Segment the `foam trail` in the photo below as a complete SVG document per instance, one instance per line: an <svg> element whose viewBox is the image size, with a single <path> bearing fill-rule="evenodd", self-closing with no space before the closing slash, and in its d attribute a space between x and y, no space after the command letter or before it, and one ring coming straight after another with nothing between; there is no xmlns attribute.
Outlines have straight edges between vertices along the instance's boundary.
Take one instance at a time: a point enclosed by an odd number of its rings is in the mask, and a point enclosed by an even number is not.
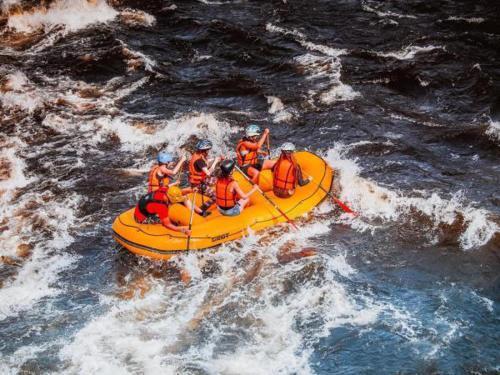
<svg viewBox="0 0 500 375"><path fill-rule="evenodd" d="M367 12L373 13L382 18L390 17L403 18L413 19L417 19L417 17L413 15L409 15L396 13L391 11L380 11L379 9L369 6L366 1L362 1L362 9Z"/></svg>
<svg viewBox="0 0 500 375"><path fill-rule="evenodd" d="M311 51L319 52L324 55L332 57L338 57L347 53L347 50L343 49L338 49L323 45L313 43L307 40L304 34L296 30L289 30L282 27L277 26L267 22L266 26L266 30L273 33L279 33L283 35L293 36L297 41L300 44L307 49Z"/></svg>
<svg viewBox="0 0 500 375"><path fill-rule="evenodd" d="M450 226L462 222L461 229L458 239L461 248L465 250L479 247L486 244L500 231L499 227L491 217L491 213L486 210L474 207L467 202L462 192L458 191L448 199L443 198L435 192L431 194L415 192L410 196L379 186L373 181L360 177L361 168L357 164L355 160L349 159L346 155L352 146L346 146L342 144L338 144L333 148L328 150L326 158L329 163L340 172L337 180L342 190L340 198L350 203L356 211L369 220L382 219L385 224L398 222L405 217L411 218L415 211L431 219L432 226L426 235L430 236L429 241L436 242L440 232L440 226L444 224ZM379 226L366 223L360 219L355 219L350 222L354 228L362 231L367 230L376 230Z"/></svg>
<svg viewBox="0 0 500 375"><path fill-rule="evenodd" d="M416 54L428 52L439 49L441 50L445 50L445 48L441 46L427 45L429 46L412 46L410 45L397 52L378 52L377 55L384 57L393 57L400 60L409 60L415 58Z"/></svg>
<svg viewBox="0 0 500 375"><path fill-rule="evenodd" d="M446 19L449 21L464 21L464 22L477 24L482 23L486 20L485 19L481 17L463 17L451 16Z"/></svg>

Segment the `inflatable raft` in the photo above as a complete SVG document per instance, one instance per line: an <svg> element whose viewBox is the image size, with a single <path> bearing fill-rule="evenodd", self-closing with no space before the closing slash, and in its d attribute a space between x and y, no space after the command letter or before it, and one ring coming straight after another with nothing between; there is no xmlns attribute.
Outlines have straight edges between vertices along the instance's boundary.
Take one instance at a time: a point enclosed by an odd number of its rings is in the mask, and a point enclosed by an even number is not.
<svg viewBox="0 0 500 375"><path fill-rule="evenodd" d="M276 208L262 196L259 192L255 192L250 199L250 203L239 216L232 217L222 216L214 205L211 209L211 215L205 218L195 214L193 219L192 232L189 242L189 251L195 251L214 247L223 243L241 238L251 231L256 232L286 221ZM173 256L188 251L188 239L186 235L170 230L159 224L138 224L134 218L134 207L117 217L112 226L114 239L120 244L133 253L158 259L168 259ZM323 200L331 189L333 180L333 171L323 159L312 153L303 151L295 153L295 157L303 172L304 178L309 176L313 178L312 182L302 187L297 187L295 194L291 198L284 199L276 197L272 191L272 176L271 171L262 171L258 184L265 193L289 218L294 219L310 211ZM175 204L170 207L169 218L180 225L189 225L190 211L184 206L180 204ZM236 170L233 176L238 182L244 191L249 191L252 185ZM201 196L197 194L197 204L201 204Z"/></svg>

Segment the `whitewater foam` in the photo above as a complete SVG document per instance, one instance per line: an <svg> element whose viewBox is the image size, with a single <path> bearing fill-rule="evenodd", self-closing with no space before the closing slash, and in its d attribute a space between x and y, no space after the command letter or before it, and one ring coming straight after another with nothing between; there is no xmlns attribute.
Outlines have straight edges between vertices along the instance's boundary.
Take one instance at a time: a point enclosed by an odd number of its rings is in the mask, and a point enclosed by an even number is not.
<svg viewBox="0 0 500 375"><path fill-rule="evenodd" d="M486 135L491 139L495 141L499 144L500 144L500 121L494 121L490 119L490 121L486 130Z"/></svg>
<svg viewBox="0 0 500 375"><path fill-rule="evenodd" d="M41 29L46 32L56 26L62 26L68 31L76 31L87 27L96 23L104 23L112 20L119 14L104 0L56 0L50 4L49 8L41 7L27 12L10 15L6 26L19 32L31 33Z"/></svg>
<svg viewBox="0 0 500 375"><path fill-rule="evenodd" d="M264 234L250 236L236 243L223 245L215 254L194 255L178 258L177 263L188 267L194 276L190 284L184 287L150 280L151 289L142 299L137 295L132 301L123 301L107 296L101 300L109 307L102 316L96 317L77 333L71 343L63 348L59 356L68 363L72 372L131 372L137 365L144 371L154 373L158 371L172 373L184 371L186 366L211 373L312 373L310 361L313 345L335 327L346 325L369 325L375 321L380 309L370 301L368 308L355 302L338 279L339 275L351 275L354 271L346 262L343 250L329 251L330 255L323 255L282 265L278 264L275 255L280 247L294 239L298 248L310 239L330 230L326 222L305 224L300 232L289 232L277 237ZM316 263L321 271L299 282L288 292L284 292L282 285L285 280L291 280ZM208 259L217 262L219 271L207 277L201 270ZM238 340L229 347L225 344L227 338ZM203 341L198 341L197 334L203 329ZM242 338L236 333L245 330ZM255 272L257 277L248 277Z"/></svg>
<svg viewBox="0 0 500 375"><path fill-rule="evenodd" d="M294 116L292 112L286 109L280 98L273 96L266 96L268 104L271 105L267 112L273 115L273 122L275 123L286 122L292 120Z"/></svg>

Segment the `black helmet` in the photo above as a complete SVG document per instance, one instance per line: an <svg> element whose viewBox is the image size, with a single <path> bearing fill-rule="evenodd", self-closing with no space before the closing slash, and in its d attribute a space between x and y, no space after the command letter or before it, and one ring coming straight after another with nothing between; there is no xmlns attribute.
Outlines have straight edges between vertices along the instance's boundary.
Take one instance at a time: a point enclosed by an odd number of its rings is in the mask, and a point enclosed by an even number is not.
<svg viewBox="0 0 500 375"><path fill-rule="evenodd" d="M220 168L223 175L228 176L230 175L233 170L235 166L235 162L234 161L230 159L227 159L221 162Z"/></svg>

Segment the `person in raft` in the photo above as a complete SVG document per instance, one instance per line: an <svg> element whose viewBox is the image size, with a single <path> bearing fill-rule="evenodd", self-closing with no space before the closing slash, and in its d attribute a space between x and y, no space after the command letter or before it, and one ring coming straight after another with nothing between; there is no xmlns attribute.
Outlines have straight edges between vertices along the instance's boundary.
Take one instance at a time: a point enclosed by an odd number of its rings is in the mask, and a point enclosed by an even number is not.
<svg viewBox="0 0 500 375"><path fill-rule="evenodd" d="M149 172L148 181L148 193L153 192L157 190L161 187L165 187L173 185L178 183L175 179L175 177L186 160L187 158L183 155L174 167L174 158L172 154L165 152L159 152L157 159L157 165L153 166Z"/></svg>
<svg viewBox="0 0 500 375"><path fill-rule="evenodd" d="M191 191L198 190L204 195L210 197L210 201L202 203L202 210L206 211L213 203L215 195L210 182L212 176L217 165L221 159L221 157L216 157L213 161L208 160L208 154L212 147L212 143L208 140L200 140L197 144L195 153L193 154L189 164L189 182L191 187ZM211 161L211 165L209 165Z"/></svg>
<svg viewBox="0 0 500 375"><path fill-rule="evenodd" d="M217 180L215 187L216 199L216 203L221 214L225 216L236 216L240 214L248 203L251 195L259 188L255 184L248 193L244 193L237 182L232 178L232 174L235 167L235 161L228 159L222 162L220 168L220 175Z"/></svg>
<svg viewBox="0 0 500 375"><path fill-rule="evenodd" d="M190 235L190 231L188 226L178 226L171 221L169 217L169 200L173 205L175 198L171 202L167 192L170 192L172 196L172 191L176 188L180 191L178 187L174 186L170 188L161 187L155 191L148 193L141 197L134 211L134 218L139 223L160 223L168 229ZM180 195L182 198L182 191Z"/></svg>
<svg viewBox="0 0 500 375"><path fill-rule="evenodd" d="M257 125L253 124L246 127L245 131L245 135L238 143L236 147L236 152L238 164L242 171L250 177L253 183L257 183L260 171L273 168L276 162L275 160L263 160L261 156L266 153L260 150L269 135L269 129L266 128L261 136L261 128Z"/></svg>
<svg viewBox="0 0 500 375"><path fill-rule="evenodd" d="M296 161L293 155L295 148L294 144L287 142L281 146L281 154L274 167L273 174L273 191L276 196L282 198L287 198L293 195L297 186L305 186L311 181L311 177L304 180L302 174L301 168Z"/></svg>

